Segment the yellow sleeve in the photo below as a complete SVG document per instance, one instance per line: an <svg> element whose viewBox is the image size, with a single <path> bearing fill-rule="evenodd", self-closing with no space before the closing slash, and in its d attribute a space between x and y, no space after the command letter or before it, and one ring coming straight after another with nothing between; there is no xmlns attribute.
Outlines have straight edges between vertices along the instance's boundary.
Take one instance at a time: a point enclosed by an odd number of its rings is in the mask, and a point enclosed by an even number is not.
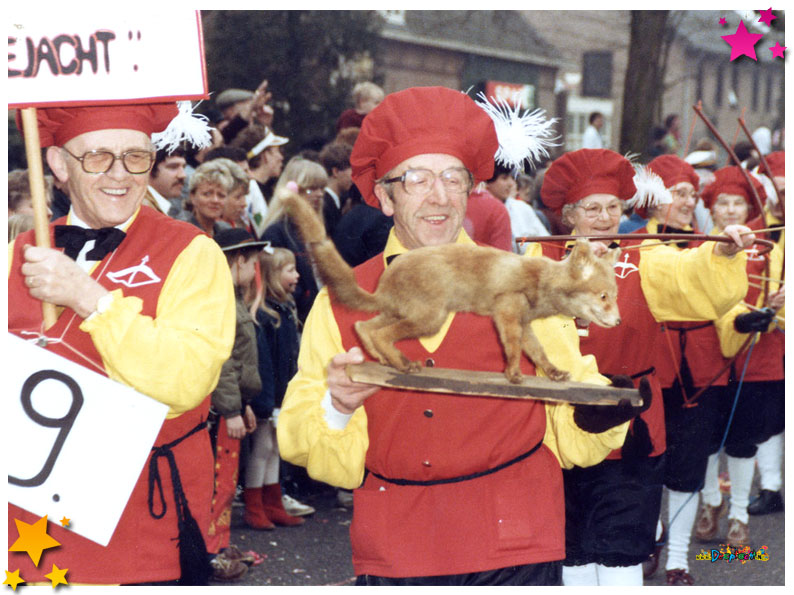
<svg viewBox="0 0 794 595"><path fill-rule="evenodd" d="M752 311L743 303L739 303L714 323L716 328L722 354L725 358L731 358L737 353L747 338L749 334L737 332L734 327L734 321L738 315ZM776 245L769 254L770 262L770 279L780 279L782 274L783 254L780 246ZM781 308L777 313L777 320L773 319L766 332L770 332L778 328L785 329L785 308ZM770 281L768 285L770 294L778 291L781 283ZM754 305L759 308L764 307L762 292ZM763 280L752 279L753 283L763 285Z"/></svg>
<svg viewBox="0 0 794 595"><path fill-rule="evenodd" d="M230 270L222 252L212 239L202 235L196 237L176 259L165 281L159 297L155 319L141 314L143 304L140 298L132 296L124 297L121 290L114 290L115 298L106 311L83 321L79 329L89 333L110 377L170 406L168 417L174 417L197 406L215 388L223 362L230 356L235 334L235 301Z"/></svg>
<svg viewBox="0 0 794 595"><path fill-rule="evenodd" d="M288 386L278 418L277 433L280 454L283 459L304 467L312 478L333 485L350 489L358 487L363 479L366 453L368 448L367 419L365 409L361 407L356 410L343 430L331 428L326 420L323 400L328 390L327 377L327 365L333 356L345 351L339 330L334 317L327 288L323 288L315 300L304 327L298 361L298 371Z"/></svg>
<svg viewBox="0 0 794 595"><path fill-rule="evenodd" d="M707 242L696 248L680 250L672 246L660 246L643 250L640 263L641 286L651 312L657 321L707 320L718 319L743 298L747 293L746 255L743 251L732 257L713 254L713 243Z"/></svg>
<svg viewBox="0 0 794 595"><path fill-rule="evenodd" d="M545 407L546 413L546 431L544 437L544 444L551 449L563 468L570 468L574 466L586 467L600 463L611 451L622 446L629 426L629 421L599 434L586 432L577 426L573 419L574 406L563 403L547 403ZM603 385L609 384L608 379L598 373L596 361L593 355L582 355L579 350L579 339L573 320L562 315L533 321L531 325L543 346L549 358L554 365L571 373L571 380L581 382ZM542 376L542 370L538 370L538 374Z"/></svg>

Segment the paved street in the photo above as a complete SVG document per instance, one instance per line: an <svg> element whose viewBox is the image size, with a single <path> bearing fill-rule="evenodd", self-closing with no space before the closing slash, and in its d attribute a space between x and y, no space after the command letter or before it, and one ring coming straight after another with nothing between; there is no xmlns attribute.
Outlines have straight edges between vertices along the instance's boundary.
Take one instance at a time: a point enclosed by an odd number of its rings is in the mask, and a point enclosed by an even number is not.
<svg viewBox="0 0 794 595"><path fill-rule="evenodd" d="M278 527L272 531L258 531L247 529L242 520L242 507L236 506L233 513L232 542L245 551L252 549L267 556L263 564L251 568L243 579L232 584L244 585L320 586L325 585L352 585L354 578L350 556L349 529L352 513L337 504L334 490L327 488L302 500L318 509L302 526L288 528ZM694 577L698 586L784 585L785 542L784 537L785 513L779 513L758 517L750 517L751 546L756 549L766 544L769 561L750 560L743 564L736 560L729 563L722 561L714 562L695 559L702 549L708 551L720 547L719 541L709 544L693 543L690 549L690 572ZM663 553L658 573L645 584L652 585L664 585L665 577L664 569L665 557ZM721 524L722 536L727 532L727 518L723 517ZM662 508L666 519L666 498ZM230 583L212 583L219 586Z"/></svg>

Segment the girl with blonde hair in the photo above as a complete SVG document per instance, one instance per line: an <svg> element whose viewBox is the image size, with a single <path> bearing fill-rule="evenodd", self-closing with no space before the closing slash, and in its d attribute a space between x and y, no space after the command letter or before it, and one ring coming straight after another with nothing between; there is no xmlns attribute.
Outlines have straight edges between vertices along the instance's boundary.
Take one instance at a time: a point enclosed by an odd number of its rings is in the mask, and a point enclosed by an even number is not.
<svg viewBox="0 0 794 595"><path fill-rule="evenodd" d="M251 304L250 311L255 321L259 359L259 372L262 379L262 390L252 405L259 422L251 437L251 448L246 462L244 499L245 505L244 521L252 528L268 530L276 525L293 526L303 523L302 515L314 513L314 509L282 494L279 478L280 457L276 437L276 426L278 415L288 382L296 372L299 343L297 318L292 293L299 280L294 253L284 248L272 248L260 254L260 265L263 282ZM290 511L285 510L285 503Z"/></svg>

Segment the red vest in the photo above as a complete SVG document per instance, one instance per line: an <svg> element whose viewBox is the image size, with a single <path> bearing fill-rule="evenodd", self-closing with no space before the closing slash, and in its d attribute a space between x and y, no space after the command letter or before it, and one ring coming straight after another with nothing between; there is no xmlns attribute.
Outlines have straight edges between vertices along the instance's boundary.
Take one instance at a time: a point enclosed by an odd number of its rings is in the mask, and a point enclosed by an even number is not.
<svg viewBox="0 0 794 595"><path fill-rule="evenodd" d="M158 520L150 515L148 503L149 465L147 461L108 545L103 547L53 522L48 523L48 533L62 545L56 549L46 550L37 569L26 553L9 552L9 568L19 569L26 582L50 581L43 576L51 571L53 561L61 568L68 568L70 583L105 584L177 580L181 575L177 547L177 519L168 463L162 457L158 463L167 509L165 516ZM138 296L144 301L141 315L155 318L160 291L176 258L200 231L192 225L174 220L151 209L141 208L121 245L95 268L92 276L109 290L122 288L125 296ZM173 449L181 480L191 511L206 539L213 486L213 465L208 433L205 429L190 436ZM8 331L28 339L21 331L40 331L42 322L41 302L30 297L19 267L24 261L22 246L34 243L32 232L26 232L15 240L13 261L8 282L9 308ZM63 341L94 362L102 363L89 334L78 329L82 320L69 308L63 310L54 326L45 332L48 337L63 337ZM166 444L185 435L207 417L210 402L208 396L198 407L164 423L154 445ZM131 287L115 283L106 275L143 263L160 278L160 282ZM8 510L8 529L9 547L18 534L14 518L33 524L39 517L9 503ZM101 372L60 343L49 343L47 349L96 372ZM154 490L155 513L161 513L160 500ZM53 224L50 228L51 243L54 247ZM123 423L123 420L109 420L109 423ZM64 217L54 223L65 224Z"/></svg>
<svg viewBox="0 0 794 595"><path fill-rule="evenodd" d="M368 474L362 487L356 491L351 537L355 573L394 577L424 576L475 572L517 565L558 560L564 557L564 505L560 465L549 449L542 445L531 456L496 472L474 479L429 486L397 485ZM368 470L388 478L427 481L454 478L491 469L528 451L542 441L545 431L545 405L540 402L383 389L365 401L369 441L366 463ZM396 343L409 358L445 368L503 371L506 362L491 319L469 313L457 313L439 349L429 354L416 339ZM360 345L352 323L373 316L350 310L331 300L345 349ZM359 285L372 292L384 270L382 254L355 269ZM520 365L525 374L534 375L534 365L524 356Z"/></svg>
<svg viewBox="0 0 794 595"><path fill-rule="evenodd" d="M580 337L580 353L593 355L597 361L599 372L612 376L618 375L635 376L646 371L653 393L651 407L640 415L647 425L653 446L650 456L657 456L664 452L666 445L664 413L660 384L654 370L655 362L655 344L658 334L658 324L651 313L641 287L639 269L641 250L624 250L615 266L616 279L618 287L618 305L622 324L612 328L606 328L593 324L588 325L587 336ZM564 256L565 246L543 243L543 254L558 261ZM621 449L615 449L608 455L608 459L621 459ZM624 240L621 246L625 247L641 242ZM634 378L635 385L639 384L641 376ZM634 431L632 422L630 431Z"/></svg>

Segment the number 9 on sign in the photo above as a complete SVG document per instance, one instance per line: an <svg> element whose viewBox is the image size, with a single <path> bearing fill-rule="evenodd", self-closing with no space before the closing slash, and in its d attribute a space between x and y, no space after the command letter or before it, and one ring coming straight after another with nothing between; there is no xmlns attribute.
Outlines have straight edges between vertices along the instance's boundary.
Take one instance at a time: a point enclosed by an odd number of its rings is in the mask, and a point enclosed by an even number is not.
<svg viewBox="0 0 794 595"><path fill-rule="evenodd" d="M44 458L41 468L32 478L20 478L8 475L8 483L24 487L34 487L43 484L49 476L67 437L83 404L83 393L75 380L66 374L55 370L41 370L29 376L22 386L20 397L22 408L26 415L35 423L40 426L57 430L51 448ZM44 414L34 407L33 393L36 388L47 380L60 382L68 388L71 398L71 402L66 409L59 403L46 403L48 409L58 408L66 410L61 417L52 417ZM36 399L39 405L53 397L52 392L60 393L62 391L47 391L42 397ZM62 400L62 395L55 397L58 401Z"/></svg>

